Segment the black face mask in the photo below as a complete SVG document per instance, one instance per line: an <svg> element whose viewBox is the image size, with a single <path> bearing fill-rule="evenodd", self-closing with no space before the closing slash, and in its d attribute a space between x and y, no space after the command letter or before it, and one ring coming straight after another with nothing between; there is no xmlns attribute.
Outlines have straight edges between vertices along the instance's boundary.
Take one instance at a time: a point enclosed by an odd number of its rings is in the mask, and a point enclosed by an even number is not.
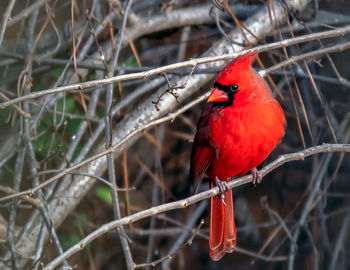
<svg viewBox="0 0 350 270"><path fill-rule="evenodd" d="M213 102L214 106L226 107L231 106L234 100L234 95L238 92L238 88L239 88L237 84L229 85L223 85L217 82L214 83L214 88L216 88L220 90L225 92L228 96L228 100L226 101Z"/></svg>

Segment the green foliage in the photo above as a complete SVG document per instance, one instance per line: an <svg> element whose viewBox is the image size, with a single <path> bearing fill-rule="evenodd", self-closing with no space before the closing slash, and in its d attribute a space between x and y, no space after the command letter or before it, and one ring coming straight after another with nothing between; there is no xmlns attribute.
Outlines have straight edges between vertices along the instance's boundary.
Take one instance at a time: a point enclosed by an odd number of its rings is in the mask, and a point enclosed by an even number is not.
<svg viewBox="0 0 350 270"><path fill-rule="evenodd" d="M64 68L62 67L54 69L51 71L51 75L57 80L63 72L64 70Z"/></svg>
<svg viewBox="0 0 350 270"><path fill-rule="evenodd" d="M65 250L71 247L79 242L79 241L83 238L78 235L79 234L73 233L67 236L63 237L62 238L62 245ZM92 243L88 243L86 246L86 248L90 248L92 245Z"/></svg>
<svg viewBox="0 0 350 270"><path fill-rule="evenodd" d="M42 119L37 129L37 134L41 136L39 136L34 144L35 151L36 151L38 160L43 160L47 155L50 148L50 144L52 144L51 153L55 153L58 149L58 148L60 142L63 152L68 146L65 138L71 139L69 138L75 133L81 122L81 119L71 119L65 115L63 120L67 122L66 128L63 127L63 125L59 128L53 136L53 113L49 112L45 112ZM60 122L62 118L62 113L64 110L65 114L84 115L84 112L77 108L73 96L66 96L66 97L58 101L56 108L57 112L56 117L56 125ZM77 149L73 156L76 156L81 147L77 147Z"/></svg>
<svg viewBox="0 0 350 270"><path fill-rule="evenodd" d="M6 107L8 108L1 109L0 112L0 122L3 123L4 123L9 120L10 115L12 111L12 108L10 107Z"/></svg>
<svg viewBox="0 0 350 270"><path fill-rule="evenodd" d="M135 57L131 57L131 58L121 63L122 66L133 67L137 67L138 65L137 61Z"/></svg>
<svg viewBox="0 0 350 270"><path fill-rule="evenodd" d="M62 244L62 246L65 248L63 249L67 249L79 242L82 238L78 234L74 232L69 235L65 237L63 237ZM84 213L75 218L73 222L73 227L77 229L79 232L83 232L87 224L89 219L88 215ZM87 246L88 249L93 244L91 243L90 242Z"/></svg>
<svg viewBox="0 0 350 270"><path fill-rule="evenodd" d="M74 223L73 221L73 226L76 228L84 228L85 226L88 222L89 217L88 216L86 213L84 213L75 218Z"/></svg>
<svg viewBox="0 0 350 270"><path fill-rule="evenodd" d="M92 72L88 74L87 77L87 81L95 80L96 79L96 75L95 72Z"/></svg>
<svg viewBox="0 0 350 270"><path fill-rule="evenodd" d="M64 237L63 237L62 241L62 245L65 250L71 247L77 243L81 240L81 237L79 235L75 234L71 234L71 235Z"/></svg>
<svg viewBox="0 0 350 270"><path fill-rule="evenodd" d="M69 96L66 96L66 97L59 100L57 104L57 110L61 112L65 109L65 112L68 113L74 113L75 109L75 103L73 97ZM60 116L57 117L60 118Z"/></svg>
<svg viewBox="0 0 350 270"><path fill-rule="evenodd" d="M96 196L105 202L110 205L112 205L112 198L110 188L104 187L96 187Z"/></svg>
<svg viewBox="0 0 350 270"><path fill-rule="evenodd" d="M101 118L105 117L105 110L101 109L97 109L96 112L97 117Z"/></svg>

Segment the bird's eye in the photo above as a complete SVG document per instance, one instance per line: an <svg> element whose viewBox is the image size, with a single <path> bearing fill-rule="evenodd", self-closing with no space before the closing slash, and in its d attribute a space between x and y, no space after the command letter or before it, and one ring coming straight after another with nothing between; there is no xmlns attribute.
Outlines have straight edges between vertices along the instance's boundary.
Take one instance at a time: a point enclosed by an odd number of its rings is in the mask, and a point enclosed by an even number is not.
<svg viewBox="0 0 350 270"><path fill-rule="evenodd" d="M238 90L238 85L234 84L236 85L230 85L229 87L230 91L234 92L235 94Z"/></svg>

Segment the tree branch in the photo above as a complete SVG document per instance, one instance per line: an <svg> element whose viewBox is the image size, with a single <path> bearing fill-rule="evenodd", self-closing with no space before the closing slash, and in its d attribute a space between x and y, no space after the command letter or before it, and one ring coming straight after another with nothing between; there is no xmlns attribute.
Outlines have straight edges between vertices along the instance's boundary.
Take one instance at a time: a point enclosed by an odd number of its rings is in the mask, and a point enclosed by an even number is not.
<svg viewBox="0 0 350 270"><path fill-rule="evenodd" d="M52 261L43 269L45 270L49 270L53 269L62 263L66 259L78 252L84 249L85 246L97 238L103 235L109 231L117 228L123 225L130 224L142 219L161 213L172 210L185 208L193 204L208 198L213 197L219 194L219 187L215 187L208 190L181 200L156 206L122 218L105 224L98 229L88 235L76 244L67 250L63 254ZM302 160L309 156L321 153L338 152L350 152L350 144L324 144L317 146L308 148L304 150L294 153L283 155L263 168L260 172L261 176L265 176L272 171L288 162ZM228 182L228 187L231 189L252 182L252 175L247 175Z"/></svg>
<svg viewBox="0 0 350 270"><path fill-rule="evenodd" d="M26 100L33 99L48 95L72 91L73 90L84 90L96 86L110 84L115 82L138 79L145 79L151 76L161 74L167 71L185 67L193 67L202 64L206 64L214 62L231 60L247 52L248 50L240 51L236 53L223 54L218 56L209 56L172 64L149 70L141 72L120 75L109 78L97 80L93 80L81 83L73 84L56 88L43 90L26 95L7 101L0 103L0 110L14 104L22 102ZM350 33L350 26L346 26L338 29L305 35L299 37L287 39L253 48L256 52L262 52L306 42L318 39L324 39L333 37L346 35ZM319 53L323 53L322 48ZM292 62L297 60L290 60ZM286 65L291 63L285 63Z"/></svg>
<svg viewBox="0 0 350 270"><path fill-rule="evenodd" d="M178 105L175 101L173 96L169 94L164 95L161 101L158 105L159 110L150 104L167 89L159 89L156 93L144 101L122 120L116 126L113 132L114 136L113 141L113 145L118 145L118 147L112 149L115 158L142 136L142 133L128 137L132 133L140 127L147 127L148 124L166 115L175 110ZM60 182L60 186L56 190L55 196L51 198L48 208L52 218L52 225L55 227L59 226L68 214L72 211L93 185L96 181L86 176L77 176L73 179L69 178L64 181ZM244 22L245 26L257 36L261 38L271 33L274 24L282 23L287 18L283 8L279 2L275 2L275 8L276 18L272 23L269 19L268 11L266 7L253 15L253 16ZM17 249L24 258L30 257L34 248L32 244L35 241L40 230L40 225L34 219L26 228L20 240L16 243ZM201 58L204 63L209 59L215 60L215 57L225 55L230 59L237 56L239 51L243 51L241 47L230 43L225 39L217 42L208 50L202 55L208 58ZM105 151L105 143L103 139L94 149L94 153L100 158L92 160L88 159L84 161L85 167L81 169L86 173L100 176L104 173L107 167L105 153L101 155L97 154ZM200 75L193 75L186 88L177 90L178 98L181 102L195 93L215 76L214 74L202 74ZM310 0L288 0L286 2L297 10L301 10L307 5ZM240 31L236 29L229 34L230 38L237 41L243 41ZM209 64L202 64L204 68L215 67L221 66L221 63L213 63ZM166 66L166 69L170 69L185 66L183 63ZM153 69L154 74L163 72L164 68ZM184 78L171 83L179 85L183 84ZM188 61L186 66L193 66L197 62ZM146 72L137 75L143 77L152 75ZM248 34L248 39L255 43L255 38ZM73 166L68 169L74 170L82 165L81 163L76 167ZM78 89L85 84L74 84ZM55 180L67 175L67 173L63 173ZM112 81L101 80L105 84L111 83ZM60 88L62 92L67 92L69 87L63 90ZM120 80L120 76L112 77ZM8 258L8 252L4 258ZM129 138L125 140L123 138Z"/></svg>

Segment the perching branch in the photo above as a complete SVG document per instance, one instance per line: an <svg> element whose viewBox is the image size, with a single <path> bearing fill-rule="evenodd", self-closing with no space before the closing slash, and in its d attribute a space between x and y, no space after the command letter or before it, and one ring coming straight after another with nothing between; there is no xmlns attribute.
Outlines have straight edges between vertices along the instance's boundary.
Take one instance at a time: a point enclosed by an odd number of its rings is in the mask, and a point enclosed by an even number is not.
<svg viewBox="0 0 350 270"><path fill-rule="evenodd" d="M194 106L208 98L209 93L201 96L190 103L184 106L176 112L170 113L168 115L153 121L136 129L127 136L121 140L116 144L113 145L109 148L104 151L85 160L75 165L68 168L62 170L57 174L44 182L30 189L13 194L0 198L0 203L14 198L23 196L32 195L43 188L65 176L70 173L92 162L100 159L104 157L109 154L113 154L119 148L124 144L137 135L141 133L150 128L165 122L172 121L179 115L185 112Z"/></svg>
<svg viewBox="0 0 350 270"><path fill-rule="evenodd" d="M93 80L82 83L73 84L56 88L43 90L16 98L0 103L0 109L28 100L48 95L68 92L74 90L84 90L96 86L110 84L115 82L139 79L145 79L155 75L161 74L167 71L185 67L192 67L208 63L231 60L247 52L248 51L240 51L242 52L225 54L217 56L211 56L194 59L164 66L146 71L121 75L116 76L109 78L97 80ZM344 27L333 30L317 33L305 35L299 37L287 39L280 41L260 46L253 48L258 52L262 52L306 42L318 39L324 39L333 37L346 35L350 33L350 26ZM322 48L318 54L314 54L311 56L321 55L324 53ZM287 65L296 60L289 60L292 61L284 64ZM306 58L300 57L299 61ZM280 65L279 68L283 67L285 65Z"/></svg>
<svg viewBox="0 0 350 270"><path fill-rule="evenodd" d="M118 64L118 60L124 35L129 13L133 0L128 0L125 4L124 16L122 22L117 39L116 40L113 53L109 67L106 71L108 72L107 76L111 78L114 73L115 68ZM111 153L106 155L108 166L107 165L108 177L109 181L112 185L113 188L111 190L113 209L115 219L120 219L121 215L119 197L117 191L118 187L116 181L116 170L114 164L113 153ZM112 138L113 136L111 124L112 122L112 108L113 92L114 86L112 83L106 86L105 115L105 148L108 149L112 144ZM134 264L128 241L125 236L125 232L123 227L120 227L118 232L122 247L126 262L127 269L132 270Z"/></svg>
<svg viewBox="0 0 350 270"><path fill-rule="evenodd" d="M177 106L172 95L168 94L164 95L159 105L159 110L156 110L155 106L150 106L155 99L165 91L165 89L159 89L155 94L145 100L121 121L118 123L113 132L114 136L112 144L120 147L112 149L115 158L142 136L141 132L132 136L121 144L121 138L127 138L135 129L146 126L156 120L176 110ZM48 207L53 220L53 226L57 228L64 219L76 206L93 185L96 181L89 177L83 176L77 176L72 179L68 176L65 181L60 182L54 195L49 202ZM257 36L261 38L271 33L273 25L285 21L286 15L280 3L276 1L275 6L276 19L272 23L269 19L267 8L261 10L244 22L245 26ZM16 243L18 252L23 255L23 258L30 257L33 249L32 242L27 239L36 239L40 229L40 225L34 220L25 229L20 240ZM100 176L104 173L107 167L106 160L104 157L106 153L99 155L105 148L105 142L101 141L94 149L94 158L101 157L97 159L91 160L87 159L83 169L85 173ZM234 44L230 44L227 40L221 40L217 42L208 50L202 55L210 59L215 60L214 56L227 55L229 59L238 55L242 48ZM194 94L214 77L213 75L200 74L202 75L193 75L185 89L179 89L177 92L180 102ZM298 10L302 10L310 0L303 1L289 0L288 4L295 7ZM240 31L234 30L229 35L231 39L238 41L243 41ZM175 64L165 68L153 69L154 75L165 70L175 68L179 65ZM221 63L211 63L203 64L203 68L216 67L220 67ZM73 90L68 88L55 88L48 91L60 89L61 93ZM181 85L183 78L172 82ZM72 166L68 169L74 170L82 165L80 162L77 167ZM67 172L63 172L57 179L67 176ZM249 35L247 35L251 42L255 42L255 38ZM111 83L112 81L100 80L105 84ZM188 60L187 66L193 66L192 62ZM82 84L74 84L80 90ZM144 76L148 72L138 74L137 76ZM186 66L182 63L179 67ZM7 253L4 258L9 258ZM133 79L127 77L123 79ZM115 78L122 78L118 76L114 77ZM235 50L236 54L232 54Z"/></svg>
<svg viewBox="0 0 350 270"><path fill-rule="evenodd" d="M43 269L46 270L51 270L58 266L66 259L70 257L74 254L84 249L85 246L97 238L112 230L124 225L136 222L136 221L161 213L172 210L185 208L193 204L208 198L213 197L219 194L219 188L215 187L211 189L189 197L185 199L156 206L123 218L105 224L98 229L88 235L76 244L67 250L63 254L52 261ZM350 153L350 144L324 144L317 146L308 148L304 150L294 153L283 155L272 162L259 171L262 176L265 176L277 168L288 162L300 160L304 160L305 158L316 154L334 152L343 152ZM228 187L231 189L252 182L252 175L247 175L228 182Z"/></svg>

